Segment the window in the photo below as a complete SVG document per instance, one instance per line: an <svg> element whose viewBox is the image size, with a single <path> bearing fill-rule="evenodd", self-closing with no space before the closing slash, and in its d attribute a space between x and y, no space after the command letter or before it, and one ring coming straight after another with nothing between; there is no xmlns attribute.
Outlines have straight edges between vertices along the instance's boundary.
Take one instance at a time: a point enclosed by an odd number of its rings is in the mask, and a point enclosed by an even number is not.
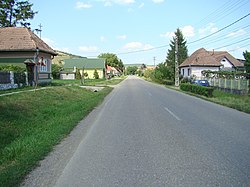
<svg viewBox="0 0 250 187"><path fill-rule="evenodd" d="M47 59L43 59L43 61L40 65L40 72L47 72L47 68L48 62L47 64L48 60Z"/></svg>
<svg viewBox="0 0 250 187"><path fill-rule="evenodd" d="M185 70L186 69L182 69L182 74L184 77Z"/></svg>
<svg viewBox="0 0 250 187"><path fill-rule="evenodd" d="M188 76L192 75L191 74L191 70L192 69L188 68Z"/></svg>

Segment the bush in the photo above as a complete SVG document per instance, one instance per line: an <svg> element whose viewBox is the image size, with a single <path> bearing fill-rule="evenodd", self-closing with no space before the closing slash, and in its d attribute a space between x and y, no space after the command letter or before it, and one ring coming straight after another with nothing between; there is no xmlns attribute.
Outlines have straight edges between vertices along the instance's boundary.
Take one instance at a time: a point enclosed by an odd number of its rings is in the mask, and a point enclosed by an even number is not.
<svg viewBox="0 0 250 187"><path fill-rule="evenodd" d="M180 88L181 90L191 92L196 94L203 95L207 97L212 97L213 95L214 88L210 87L207 87L195 85L194 84L182 83L181 85L180 83Z"/></svg>
<svg viewBox="0 0 250 187"><path fill-rule="evenodd" d="M52 75L53 79L60 79L60 72L62 69L62 67L56 64L52 64Z"/></svg>
<svg viewBox="0 0 250 187"><path fill-rule="evenodd" d="M162 80L162 84L167 85L174 85L174 81L170 80Z"/></svg>
<svg viewBox="0 0 250 187"><path fill-rule="evenodd" d="M94 73L94 77L95 79L99 79L99 75L96 69L95 69Z"/></svg>

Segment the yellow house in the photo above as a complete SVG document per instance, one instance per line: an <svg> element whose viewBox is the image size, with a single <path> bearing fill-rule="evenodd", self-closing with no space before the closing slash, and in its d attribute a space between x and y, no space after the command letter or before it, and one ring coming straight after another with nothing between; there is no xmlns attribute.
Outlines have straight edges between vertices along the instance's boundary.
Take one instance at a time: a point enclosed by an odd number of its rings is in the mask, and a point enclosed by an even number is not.
<svg viewBox="0 0 250 187"><path fill-rule="evenodd" d="M99 58L88 58L82 57L84 58L80 58L66 59L64 61L64 70L65 71L61 72L60 77L62 79L75 79L77 70L79 70L79 71L82 76L84 72L85 75L85 78L93 79L96 77L94 76L95 70L98 74L99 78L105 78L106 72L105 59Z"/></svg>

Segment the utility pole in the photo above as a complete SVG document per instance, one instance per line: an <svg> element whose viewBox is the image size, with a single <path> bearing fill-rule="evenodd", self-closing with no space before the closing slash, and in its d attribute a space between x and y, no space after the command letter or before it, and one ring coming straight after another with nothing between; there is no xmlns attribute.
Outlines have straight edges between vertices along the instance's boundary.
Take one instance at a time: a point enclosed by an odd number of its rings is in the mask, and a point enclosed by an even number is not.
<svg viewBox="0 0 250 187"><path fill-rule="evenodd" d="M154 55L153 59L154 63L154 67L155 69L155 64L156 58Z"/></svg>
<svg viewBox="0 0 250 187"><path fill-rule="evenodd" d="M179 86L179 68L178 65L179 67L178 62L178 39L176 35L175 46L175 86Z"/></svg>

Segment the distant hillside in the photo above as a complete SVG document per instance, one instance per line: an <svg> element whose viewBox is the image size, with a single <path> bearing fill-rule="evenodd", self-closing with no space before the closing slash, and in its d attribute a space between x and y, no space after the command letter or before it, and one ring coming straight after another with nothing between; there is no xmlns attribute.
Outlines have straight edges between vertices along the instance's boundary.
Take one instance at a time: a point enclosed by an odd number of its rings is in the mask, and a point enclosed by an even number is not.
<svg viewBox="0 0 250 187"><path fill-rule="evenodd" d="M63 64L63 60L65 59L78 58L85 58L87 57L83 57L78 55L71 54L69 53L56 50L56 52L58 55L54 57L54 59L52 61L53 65L54 64L62 65Z"/></svg>

